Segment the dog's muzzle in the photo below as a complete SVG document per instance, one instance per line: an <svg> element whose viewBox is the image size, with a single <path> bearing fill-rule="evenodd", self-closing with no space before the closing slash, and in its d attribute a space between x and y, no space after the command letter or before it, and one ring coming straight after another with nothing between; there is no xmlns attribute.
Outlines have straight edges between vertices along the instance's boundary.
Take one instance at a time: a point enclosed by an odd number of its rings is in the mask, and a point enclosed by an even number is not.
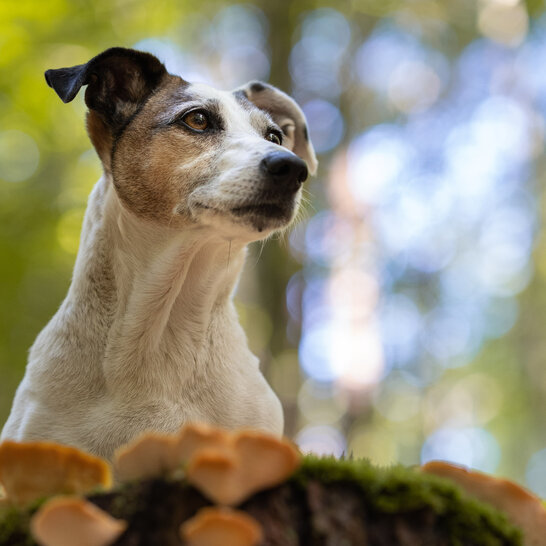
<svg viewBox="0 0 546 546"><path fill-rule="evenodd" d="M270 153L263 158L260 163L260 169L267 179L276 186L280 192L287 193L297 192L308 176L308 170L305 162L294 154L282 151L276 151Z"/></svg>
<svg viewBox="0 0 546 546"><path fill-rule="evenodd" d="M302 159L287 151L275 151L269 153L261 159L259 164L260 178L259 183L254 186L255 193L248 198L245 203L231 208L231 213L238 217L244 217L260 232L267 228L275 229L286 226L293 218L297 205L297 193L308 176L308 170L306 164Z"/></svg>

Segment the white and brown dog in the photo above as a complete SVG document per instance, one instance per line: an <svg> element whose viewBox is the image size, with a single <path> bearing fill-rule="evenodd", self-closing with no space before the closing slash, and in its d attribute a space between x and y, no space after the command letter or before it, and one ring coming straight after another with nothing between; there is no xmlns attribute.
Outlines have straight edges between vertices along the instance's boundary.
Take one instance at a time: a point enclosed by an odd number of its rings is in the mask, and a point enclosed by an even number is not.
<svg viewBox="0 0 546 546"><path fill-rule="evenodd" d="M46 81L65 102L72 101L82 86L87 85L85 100L88 107L87 126L90 138L103 164L104 174L90 195L72 282L63 304L33 344L24 378L18 390L1 439L30 440L45 439L76 446L109 459L115 450L145 430L172 432L188 421L208 422L229 428L249 427L282 434L283 416L280 402L264 379L256 357L249 350L231 298L245 259L246 245L290 224L300 202L302 183L317 165L302 111L291 98L270 85L254 82L230 93L202 85L191 84L169 73L153 54L113 47L80 66L46 71Z"/></svg>

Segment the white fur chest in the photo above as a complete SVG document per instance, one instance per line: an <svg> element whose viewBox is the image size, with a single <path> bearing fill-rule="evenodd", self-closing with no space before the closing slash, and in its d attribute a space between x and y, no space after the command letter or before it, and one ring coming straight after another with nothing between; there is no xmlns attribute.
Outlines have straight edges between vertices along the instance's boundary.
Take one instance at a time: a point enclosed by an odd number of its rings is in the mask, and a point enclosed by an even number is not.
<svg viewBox="0 0 546 546"><path fill-rule="evenodd" d="M136 225L116 200L115 194L106 180L101 180L92 194L82 233L82 243L69 293L57 313L38 337L31 351L26 376L17 393L12 414L3 431L3 436L18 439L48 439L79 446L102 456L111 457L115 449L145 430L172 432L188 421L204 421L229 428L242 427L259 428L278 434L282 433L283 421L280 403L262 376L256 358L249 352L245 335L238 322L231 294L244 259L244 249L230 249L228 242L206 237L175 233L171 239L147 226ZM234 253L227 262L226 252ZM135 251L132 243L140 241Z"/></svg>

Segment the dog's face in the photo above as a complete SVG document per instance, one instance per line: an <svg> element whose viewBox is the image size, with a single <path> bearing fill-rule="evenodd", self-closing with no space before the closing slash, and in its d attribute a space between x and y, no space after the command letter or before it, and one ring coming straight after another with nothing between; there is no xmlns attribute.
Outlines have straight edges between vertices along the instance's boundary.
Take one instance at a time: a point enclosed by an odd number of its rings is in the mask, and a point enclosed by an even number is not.
<svg viewBox="0 0 546 546"><path fill-rule="evenodd" d="M107 173L111 175L119 197L127 208L137 215L171 226L205 225L215 227L228 238L257 239L289 224L294 217L301 197L301 187L309 172L314 173L317 165L303 113L292 99L274 87L258 82L253 82L233 92L221 91L199 84L190 84L179 77L168 74L162 64L152 55L114 47L81 66L48 71L45 78L66 103L73 99L82 85L88 85L85 98L89 108L88 131Z"/></svg>

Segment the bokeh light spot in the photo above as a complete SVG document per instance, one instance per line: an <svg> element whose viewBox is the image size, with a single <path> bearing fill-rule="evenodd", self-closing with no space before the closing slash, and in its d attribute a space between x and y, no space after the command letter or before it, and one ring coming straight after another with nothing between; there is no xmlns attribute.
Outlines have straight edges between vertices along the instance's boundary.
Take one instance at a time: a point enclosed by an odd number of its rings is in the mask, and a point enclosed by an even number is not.
<svg viewBox="0 0 546 546"><path fill-rule="evenodd" d="M68 253L75 255L77 252L79 247L80 235L84 214L84 210L80 208L74 208L67 211L61 216L57 224L57 239L62 249Z"/></svg>
<svg viewBox="0 0 546 546"><path fill-rule="evenodd" d="M321 153L327 152L338 145L344 133L344 123L343 118L338 108L331 103L324 100L317 99L307 103L302 107L308 121L310 136L316 152Z"/></svg>
<svg viewBox="0 0 546 546"><path fill-rule="evenodd" d="M348 164L349 186L354 197L359 201L366 204L375 205L382 203L388 198L396 181L403 172L407 174L407 168L413 155L411 146L403 137L400 128L394 125L384 125L375 127L359 136L351 142L348 153Z"/></svg>
<svg viewBox="0 0 546 546"><path fill-rule="evenodd" d="M433 460L444 460L459 464L485 472L491 473L495 471L500 461L500 448L496 439L490 432L484 429L475 427L461 428L454 428L446 427L433 432L426 440L421 451L421 464Z"/></svg>
<svg viewBox="0 0 546 546"><path fill-rule="evenodd" d="M308 422L316 424L334 424L342 418L347 409L346 401L342 398L337 396L330 384L321 383L308 379L302 386L299 392L298 399L298 405L302 415Z"/></svg>
<svg viewBox="0 0 546 546"><path fill-rule="evenodd" d="M17 130L9 130L0 132L0 179L10 182L20 182L28 179L34 174L38 166L40 155L38 147L33 138L24 132Z"/></svg>
<svg viewBox="0 0 546 546"><path fill-rule="evenodd" d="M527 465L526 472L526 480L527 484L535 493L543 498L546 498L546 449L542 449L532 455Z"/></svg>
<svg viewBox="0 0 546 546"><path fill-rule="evenodd" d="M390 430L377 426L365 427L361 425L353 428L350 433L348 444L348 452L356 458L367 458L374 464L383 466L391 464L395 464L399 462L399 454L396 440Z"/></svg>
<svg viewBox="0 0 546 546"><path fill-rule="evenodd" d="M422 111L431 106L438 98L441 90L442 84L440 79L434 70L423 62L415 61L408 61L399 64L392 74L389 82L388 95L392 103L401 111L407 113Z"/></svg>
<svg viewBox="0 0 546 546"><path fill-rule="evenodd" d="M517 46L521 44L527 33L529 24L527 12L523 4L513 4L497 2L489 2L484 5L479 13L478 20L478 27L485 36L504 45Z"/></svg>
<svg viewBox="0 0 546 546"><path fill-rule="evenodd" d="M419 413L421 406L421 393L419 388L407 381L401 376L391 376L382 386L381 390L376 393L374 404L379 413L391 421L398 422L403 422L414 417Z"/></svg>
<svg viewBox="0 0 546 546"><path fill-rule="evenodd" d="M346 442L343 434L336 428L329 426L314 426L310 425L303 428L296 436L296 441L303 453L312 453L318 455L332 455L338 457L342 456L346 449Z"/></svg>

